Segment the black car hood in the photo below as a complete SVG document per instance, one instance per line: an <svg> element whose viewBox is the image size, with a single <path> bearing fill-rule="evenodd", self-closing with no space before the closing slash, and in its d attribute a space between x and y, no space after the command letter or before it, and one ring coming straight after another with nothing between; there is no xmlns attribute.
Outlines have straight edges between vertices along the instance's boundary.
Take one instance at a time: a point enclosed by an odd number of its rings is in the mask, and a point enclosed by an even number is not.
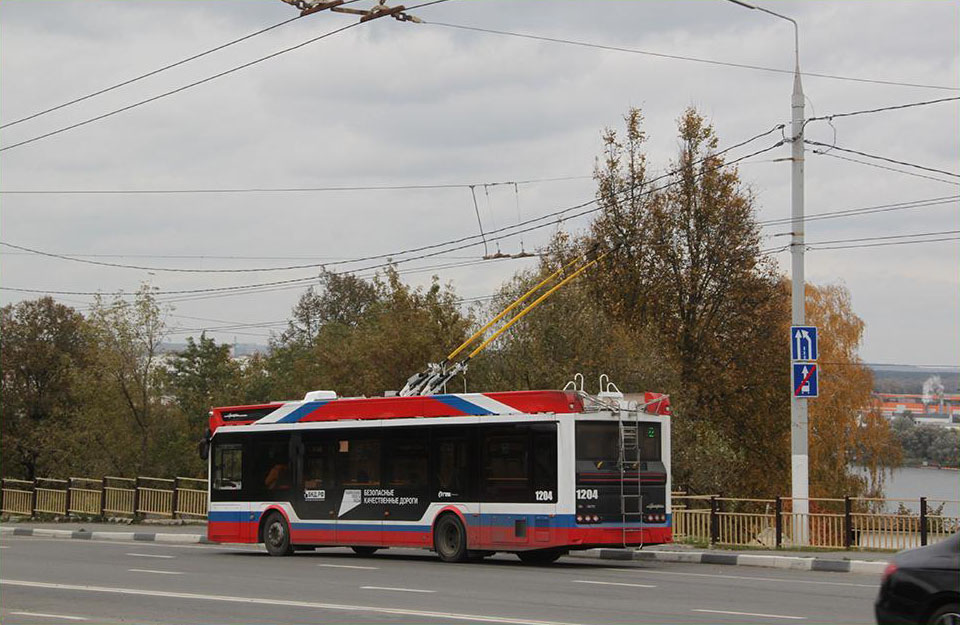
<svg viewBox="0 0 960 625"><path fill-rule="evenodd" d="M960 532L934 544L901 552L895 555L893 560L899 568L949 569L956 570L960 565Z"/></svg>

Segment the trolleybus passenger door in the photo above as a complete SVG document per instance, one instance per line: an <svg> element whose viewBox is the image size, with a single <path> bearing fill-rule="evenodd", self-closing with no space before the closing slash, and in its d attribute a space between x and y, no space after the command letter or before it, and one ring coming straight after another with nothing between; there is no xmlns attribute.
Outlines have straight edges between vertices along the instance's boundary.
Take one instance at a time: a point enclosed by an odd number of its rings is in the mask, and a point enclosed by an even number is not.
<svg viewBox="0 0 960 625"><path fill-rule="evenodd" d="M381 480L381 450L380 427L336 432L336 468L339 484L334 494L337 507L336 536L338 544L353 545L382 545L381 529L385 510L384 501L389 495Z"/></svg>
<svg viewBox="0 0 960 625"><path fill-rule="evenodd" d="M336 489L335 474L336 444L334 437L323 432L314 432L295 433L294 438L300 438L299 443L294 441L294 446L297 452L296 475L296 486L292 505L301 522L293 535L295 542L302 544L336 544L336 517L339 498L333 497Z"/></svg>
<svg viewBox="0 0 960 625"><path fill-rule="evenodd" d="M383 519L382 538L387 544L424 547L430 545L430 531L424 524L424 516L431 500L429 489L429 461L430 457L429 430L424 427L388 427L383 427L382 482Z"/></svg>
<svg viewBox="0 0 960 625"><path fill-rule="evenodd" d="M532 522L530 543L532 547L542 547L559 539L556 530L558 523L556 513L559 494L558 471L558 443L559 429L557 423L533 423L531 427L532 494L536 512Z"/></svg>
<svg viewBox="0 0 960 625"><path fill-rule="evenodd" d="M466 523L468 544L475 545L481 541L481 518L478 491L477 430L476 425L466 426L457 425L451 426L442 425L431 428L431 479L429 489L429 501L435 504L438 510L452 505L460 510ZM426 524L432 523L433 517L425 519Z"/></svg>
<svg viewBox="0 0 960 625"><path fill-rule="evenodd" d="M208 538L213 541L228 542L246 542L250 540L250 505L244 487L246 483L244 467L244 447L242 438L221 435L214 438L210 458L210 505L208 515Z"/></svg>
<svg viewBox="0 0 960 625"><path fill-rule="evenodd" d="M545 548L555 539L556 503L558 499L557 466L557 425L553 422L481 425L480 445L481 463L481 510L483 522L482 541L493 547L512 547L520 549Z"/></svg>

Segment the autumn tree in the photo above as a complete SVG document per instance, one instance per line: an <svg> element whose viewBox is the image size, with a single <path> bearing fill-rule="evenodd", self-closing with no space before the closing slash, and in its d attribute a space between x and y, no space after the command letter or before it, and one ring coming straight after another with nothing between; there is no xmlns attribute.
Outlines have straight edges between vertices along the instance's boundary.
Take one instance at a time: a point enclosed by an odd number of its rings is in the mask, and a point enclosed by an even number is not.
<svg viewBox="0 0 960 625"><path fill-rule="evenodd" d="M660 347L656 338L613 317L588 283L608 268L604 263L591 268L557 292L512 327L473 361L467 374L471 390L498 390L560 388L577 373L583 374L591 391L596 392L599 375L606 373L623 389L660 389L672 386L673 365ZM568 236L561 233L546 248L537 267L519 272L502 287L483 314L489 319L555 271L581 256L584 251ZM563 278L563 274L553 282L544 286L544 291Z"/></svg>
<svg viewBox="0 0 960 625"><path fill-rule="evenodd" d="M461 310L453 288L441 286L436 278L428 288L414 288L403 283L394 267L388 269L369 283L354 276L328 276L323 282L323 291L305 294L295 309L299 315L308 310L310 319L315 320L315 334L310 337L292 329L274 343L268 362L268 373L275 396L298 397L308 390L326 388L347 395L380 395L386 390L400 390L408 377L430 362L439 360L466 335L470 322Z"/></svg>
<svg viewBox="0 0 960 625"><path fill-rule="evenodd" d="M810 486L812 497L825 497L864 494L877 495L882 489L884 471L899 465L901 453L896 437L888 423L872 405L873 376L858 355L865 324L853 311L849 292L842 285L832 284L821 286L806 285L806 321L819 329L820 395L816 400L808 400L810 444ZM857 475L853 470L855 464L866 468L866 478Z"/></svg>
<svg viewBox="0 0 960 625"><path fill-rule="evenodd" d="M88 317L98 347L95 359L86 370L84 396L86 428L81 433L99 453L102 469L123 475L140 474L145 470L168 473L178 464L182 450L177 447L178 431L187 429L176 413L162 401L161 344L167 333L164 317L165 310L156 299L151 288L145 285L135 295L131 301L119 296L110 301L97 297Z"/></svg>
<svg viewBox="0 0 960 625"><path fill-rule="evenodd" d="M167 370L162 368L165 393L172 396L181 410L193 424L205 424L209 409L216 405L227 405L238 400L239 389L237 383L240 377L239 364L232 359L230 344L219 344L203 332L197 341L192 337L187 338L186 347L174 355Z"/></svg>
<svg viewBox="0 0 960 625"><path fill-rule="evenodd" d="M590 281L594 295L608 315L638 334L653 338L676 374L668 390L674 402L674 482L699 492L734 491L749 494L772 494L788 484L789 457L783 448L789 429L777 416L784 414L788 399L782 391L787 384L781 337L789 320L780 279L770 261L762 255L753 196L740 182L737 170L725 164L714 129L695 109L688 109L678 120L678 154L664 175L651 179L644 150L646 139L640 113L632 108L626 116L623 134L608 129L603 135L604 152L596 167L600 212L581 247L595 246L610 253Z"/></svg>
<svg viewBox="0 0 960 625"><path fill-rule="evenodd" d="M91 345L89 329L82 315L70 307L57 303L50 296L0 308L0 356L2 383L0 402L1 446L5 473L31 479L40 475L64 472L71 468L73 441L71 437L77 405L77 375L89 358Z"/></svg>

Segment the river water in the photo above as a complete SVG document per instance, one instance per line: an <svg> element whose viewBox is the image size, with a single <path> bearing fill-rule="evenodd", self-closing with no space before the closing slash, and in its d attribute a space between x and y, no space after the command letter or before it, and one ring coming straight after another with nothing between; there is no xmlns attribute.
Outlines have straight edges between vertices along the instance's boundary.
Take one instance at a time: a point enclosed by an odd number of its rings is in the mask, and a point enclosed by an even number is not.
<svg viewBox="0 0 960 625"><path fill-rule="evenodd" d="M884 485L884 496L889 499L908 499L903 503L916 513L919 509L918 499L922 496L927 497L930 507L936 506L945 501L943 515L960 516L960 471L948 469L916 468L900 468L887 475ZM891 511L895 510L898 502L893 502Z"/></svg>

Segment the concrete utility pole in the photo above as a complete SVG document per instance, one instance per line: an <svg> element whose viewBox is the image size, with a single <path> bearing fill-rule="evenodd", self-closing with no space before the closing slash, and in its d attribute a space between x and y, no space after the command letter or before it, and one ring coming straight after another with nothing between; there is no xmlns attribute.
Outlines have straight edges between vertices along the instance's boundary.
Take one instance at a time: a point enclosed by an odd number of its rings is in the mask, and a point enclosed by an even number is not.
<svg viewBox="0 0 960 625"><path fill-rule="evenodd" d="M804 224L804 131L805 99L802 88L799 58L799 30L797 22L792 18L740 0L728 0L733 3L752 10L757 10L788 21L793 25L795 33L795 68L793 90L791 98L792 123L791 130L792 153L791 194L792 230L791 236L792 325L805 325ZM791 387L791 450L792 472L792 506L795 522L793 541L797 544L808 544L809 485L808 418L807 399L797 397Z"/></svg>

